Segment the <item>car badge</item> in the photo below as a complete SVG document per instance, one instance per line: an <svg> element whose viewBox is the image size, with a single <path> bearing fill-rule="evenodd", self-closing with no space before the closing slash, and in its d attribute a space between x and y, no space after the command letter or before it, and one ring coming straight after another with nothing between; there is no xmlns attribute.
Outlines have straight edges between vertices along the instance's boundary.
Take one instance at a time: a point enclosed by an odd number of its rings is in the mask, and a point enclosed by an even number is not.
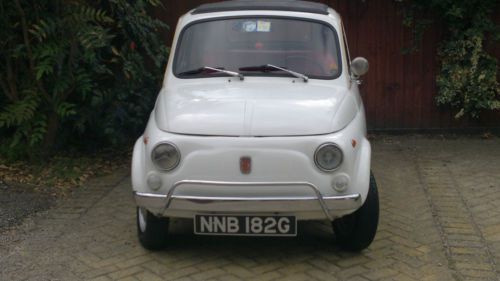
<svg viewBox="0 0 500 281"><path fill-rule="evenodd" d="M249 157L241 157L240 160L240 170L242 174L250 174L251 170L251 158Z"/></svg>

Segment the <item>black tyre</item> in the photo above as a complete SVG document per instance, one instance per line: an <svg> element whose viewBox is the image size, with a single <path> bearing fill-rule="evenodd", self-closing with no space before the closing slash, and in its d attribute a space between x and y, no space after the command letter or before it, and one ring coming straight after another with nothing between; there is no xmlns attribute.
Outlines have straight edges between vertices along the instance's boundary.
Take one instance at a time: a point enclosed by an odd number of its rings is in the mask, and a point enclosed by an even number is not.
<svg viewBox="0 0 500 281"><path fill-rule="evenodd" d="M168 232L169 218L161 218L154 215L144 208L137 207L136 215L137 219L137 225L138 237L140 242L143 247L149 250L159 250L164 248L167 244L166 238Z"/></svg>
<svg viewBox="0 0 500 281"><path fill-rule="evenodd" d="M362 207L353 213L333 221L332 225L338 242L341 247L347 250L354 251L360 251L368 247L372 242L375 236L377 230L379 215L379 205L377 185L373 174L370 174L370 179L368 195Z"/></svg>

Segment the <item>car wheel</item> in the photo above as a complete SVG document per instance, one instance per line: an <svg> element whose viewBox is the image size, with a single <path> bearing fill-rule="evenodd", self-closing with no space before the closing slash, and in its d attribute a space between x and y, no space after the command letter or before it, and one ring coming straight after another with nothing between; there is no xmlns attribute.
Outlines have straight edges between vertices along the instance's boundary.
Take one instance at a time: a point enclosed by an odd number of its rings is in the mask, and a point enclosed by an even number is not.
<svg viewBox="0 0 500 281"><path fill-rule="evenodd" d="M335 235L336 235L337 241L342 248L352 251L360 251L368 247L372 242L375 236L377 230L379 215L379 205L377 185L373 174L370 174L370 179L368 195L362 207L353 213L337 219L332 223Z"/></svg>
<svg viewBox="0 0 500 281"><path fill-rule="evenodd" d="M146 209L141 207L137 207L136 216L137 214L137 227L139 240L142 246L147 249L152 250L157 250L161 249L165 247L167 243L166 238L168 231L169 218L161 218L156 216L151 213Z"/></svg>

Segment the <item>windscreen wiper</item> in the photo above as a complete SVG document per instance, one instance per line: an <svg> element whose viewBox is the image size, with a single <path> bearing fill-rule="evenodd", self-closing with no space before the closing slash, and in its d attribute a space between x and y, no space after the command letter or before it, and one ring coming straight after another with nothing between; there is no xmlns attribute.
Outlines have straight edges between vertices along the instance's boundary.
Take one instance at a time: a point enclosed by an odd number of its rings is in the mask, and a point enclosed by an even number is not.
<svg viewBox="0 0 500 281"><path fill-rule="evenodd" d="M194 75L202 73L207 70L210 71L222 73L235 77L239 77L240 80L244 80L244 76L240 73L232 71L226 70L220 67L218 68L206 66L203 66L203 67L196 69L182 72L178 74L179 76L190 75Z"/></svg>
<svg viewBox="0 0 500 281"><path fill-rule="evenodd" d="M304 82L308 82L309 78L305 75L285 68L280 67L270 64L265 64L267 65L256 66L242 67L238 69L241 71L261 71L266 72L276 70L287 72L295 77L302 79Z"/></svg>

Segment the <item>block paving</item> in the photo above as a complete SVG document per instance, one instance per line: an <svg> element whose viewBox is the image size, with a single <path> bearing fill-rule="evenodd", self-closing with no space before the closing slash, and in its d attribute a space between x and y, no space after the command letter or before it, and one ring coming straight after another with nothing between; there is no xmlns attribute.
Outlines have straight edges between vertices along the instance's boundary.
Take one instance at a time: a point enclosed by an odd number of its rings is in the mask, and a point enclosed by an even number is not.
<svg viewBox="0 0 500 281"><path fill-rule="evenodd" d="M372 168L379 186L381 213L378 233L372 245L361 253L352 253L341 250L335 243L334 235L328 222L300 222L298 236L294 238L204 237L192 235L192 220L172 220L170 246L160 252L152 252L142 249L136 238L135 211L132 198L128 171L120 171L108 176L95 179L68 199L62 200L54 208L25 220L20 226L0 231L0 280L350 280L354 281L383 280L500 280L500 139L485 140L464 137L456 139L426 138L419 136L383 136L373 140Z"/></svg>

